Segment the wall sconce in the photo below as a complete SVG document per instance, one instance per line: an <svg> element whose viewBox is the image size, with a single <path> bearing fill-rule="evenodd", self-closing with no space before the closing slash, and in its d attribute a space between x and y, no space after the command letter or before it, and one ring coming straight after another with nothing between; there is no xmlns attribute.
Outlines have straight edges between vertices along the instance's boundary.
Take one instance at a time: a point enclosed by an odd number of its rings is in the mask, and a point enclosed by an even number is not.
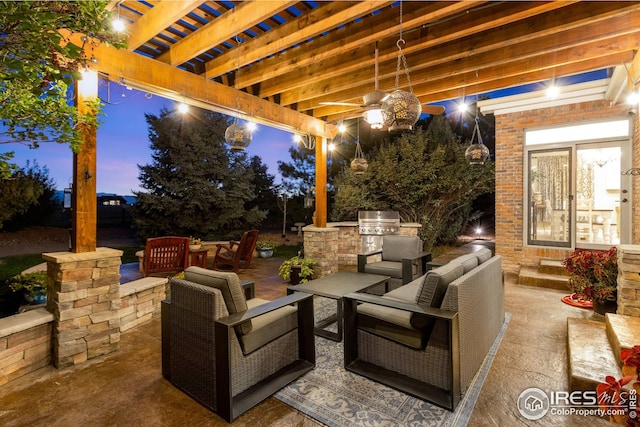
<svg viewBox="0 0 640 427"><path fill-rule="evenodd" d="M294 137L294 142L302 144L306 149L311 150L315 149L316 145L316 139L314 136L310 135L305 135L295 134Z"/></svg>

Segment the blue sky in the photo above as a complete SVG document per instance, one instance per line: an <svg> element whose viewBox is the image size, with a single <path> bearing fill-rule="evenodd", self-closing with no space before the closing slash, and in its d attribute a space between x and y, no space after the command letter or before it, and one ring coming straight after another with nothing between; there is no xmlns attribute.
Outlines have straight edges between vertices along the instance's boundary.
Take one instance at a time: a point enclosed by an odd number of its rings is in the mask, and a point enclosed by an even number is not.
<svg viewBox="0 0 640 427"><path fill-rule="evenodd" d="M173 109L173 101L155 95L151 96L142 91L125 89L122 85L112 83L108 91L106 86L100 88L100 97L105 101L103 123L98 131L97 168L97 192L127 195L140 190L138 176L138 165L150 164L151 160L147 126L144 113L158 114L163 106ZM41 144L38 149L33 150L16 143L0 145L0 152L15 151L14 162L21 167L25 166L27 161L36 160L41 167L46 166L49 170L49 176L55 181L57 189L63 189L72 182L72 153L68 146L52 143ZM247 151L250 156L258 155L267 166L269 174L278 175L277 160L291 161L288 150L292 143L292 133L259 125L252 142ZM492 98L543 89L548 81L525 86L500 90L488 94ZM582 81L605 78L606 70L559 79L555 82L560 85L572 84ZM453 113L458 99L440 104L446 105L448 115ZM475 102L476 96L467 97L468 102Z"/></svg>
<svg viewBox="0 0 640 427"><path fill-rule="evenodd" d="M136 90L128 90L117 84L112 84L110 94L106 88L101 88L100 95L104 103L104 113L97 137L97 192L128 195L135 191L140 191L138 176L139 170L137 165L149 164L152 160L145 113L158 114L163 106L173 108L174 102L158 96L149 96L144 92ZM72 153L67 145L52 143L42 143L38 149L30 149L23 145L14 143L0 145L0 152L15 151L13 162L20 167L25 166L27 161L36 161L42 167L46 166L49 170L49 176L55 181L57 189L63 189L72 182ZM288 150L292 143L292 134L287 132L259 125L252 142L246 151L250 156L258 155L267 166L270 174L277 175L277 160L291 161Z"/></svg>

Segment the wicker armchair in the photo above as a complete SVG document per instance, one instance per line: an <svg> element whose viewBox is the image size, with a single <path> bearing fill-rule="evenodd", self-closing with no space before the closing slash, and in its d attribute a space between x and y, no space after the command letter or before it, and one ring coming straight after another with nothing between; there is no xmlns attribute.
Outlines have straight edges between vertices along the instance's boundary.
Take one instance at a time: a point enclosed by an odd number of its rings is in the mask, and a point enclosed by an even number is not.
<svg viewBox="0 0 640 427"><path fill-rule="evenodd" d="M358 272L365 273L383 275L391 277L390 283L392 288L406 284L425 273L427 262L431 260L431 254L423 251L423 242L416 236L387 235L383 236L381 249L364 253L358 254ZM375 254L379 260L374 259Z"/></svg>
<svg viewBox="0 0 640 427"><path fill-rule="evenodd" d="M380 296L358 293L345 295L344 317L345 368L366 377L453 411L479 369L502 326L505 317L504 294L500 256L492 256L488 249L460 257L395 290Z"/></svg>
<svg viewBox="0 0 640 427"><path fill-rule="evenodd" d="M218 244L213 263L213 268L216 269L221 265L227 265L232 266L233 271L237 273L240 265L240 261L244 261L244 267L249 268L257 241L258 234L258 230L250 230L243 233L240 241L230 241L229 244Z"/></svg>
<svg viewBox="0 0 640 427"><path fill-rule="evenodd" d="M221 272L190 266L185 272L185 279L170 279L171 299L162 302L162 375L175 386L229 422L271 395L315 366L313 307L312 295L295 294L271 302L256 298L246 301L237 274L230 272Z"/></svg>

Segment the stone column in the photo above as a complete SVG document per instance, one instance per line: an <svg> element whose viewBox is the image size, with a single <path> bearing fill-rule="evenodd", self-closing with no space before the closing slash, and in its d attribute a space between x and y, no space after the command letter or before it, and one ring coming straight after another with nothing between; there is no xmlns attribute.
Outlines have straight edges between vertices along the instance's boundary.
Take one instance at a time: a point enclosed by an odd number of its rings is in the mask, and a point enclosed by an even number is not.
<svg viewBox="0 0 640 427"><path fill-rule="evenodd" d="M318 263L314 269L318 278L337 273L338 271L338 257L339 247L338 243L339 237L339 229L335 227L318 227L310 225L303 228L304 236L304 257L315 259Z"/></svg>
<svg viewBox="0 0 640 427"><path fill-rule="evenodd" d="M58 369L80 364L90 359L119 350L120 335L118 311L120 307L120 267L123 251L98 247L96 251L79 253L66 252L48 253L42 254L47 263L47 271L49 279L47 308L54 316L53 363Z"/></svg>
<svg viewBox="0 0 640 427"><path fill-rule="evenodd" d="M617 245L618 257L618 270L619 270L617 282L617 304L618 302L617 314L640 317L640 245Z"/></svg>

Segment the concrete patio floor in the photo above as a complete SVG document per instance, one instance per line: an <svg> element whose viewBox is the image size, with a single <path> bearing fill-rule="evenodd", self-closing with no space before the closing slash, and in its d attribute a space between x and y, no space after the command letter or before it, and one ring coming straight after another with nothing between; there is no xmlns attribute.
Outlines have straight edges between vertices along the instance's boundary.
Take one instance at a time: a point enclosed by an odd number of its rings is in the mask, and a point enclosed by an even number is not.
<svg viewBox="0 0 640 427"><path fill-rule="evenodd" d="M172 386L161 376L160 321L155 319L148 324L122 334L119 352L94 359L83 365L61 370L49 366L0 387L0 426L216 426L228 425L223 420ZM512 313L512 318L470 420L469 426L511 426L524 425L547 426L609 426L608 420L593 417L553 415L549 414L537 421L528 421L521 416L517 408L518 395L525 389L535 387L549 391L568 391L566 353L567 317L598 318L592 311L564 305L559 299L567 292L517 285L515 276L507 276L505 285L506 310ZM318 422L273 398L269 398L236 420L233 426L319 426ZM253 261L251 268L239 271L241 279L255 280L257 297L273 299L286 295L286 285L276 274L282 259L259 259ZM342 269L355 269L351 266Z"/></svg>

